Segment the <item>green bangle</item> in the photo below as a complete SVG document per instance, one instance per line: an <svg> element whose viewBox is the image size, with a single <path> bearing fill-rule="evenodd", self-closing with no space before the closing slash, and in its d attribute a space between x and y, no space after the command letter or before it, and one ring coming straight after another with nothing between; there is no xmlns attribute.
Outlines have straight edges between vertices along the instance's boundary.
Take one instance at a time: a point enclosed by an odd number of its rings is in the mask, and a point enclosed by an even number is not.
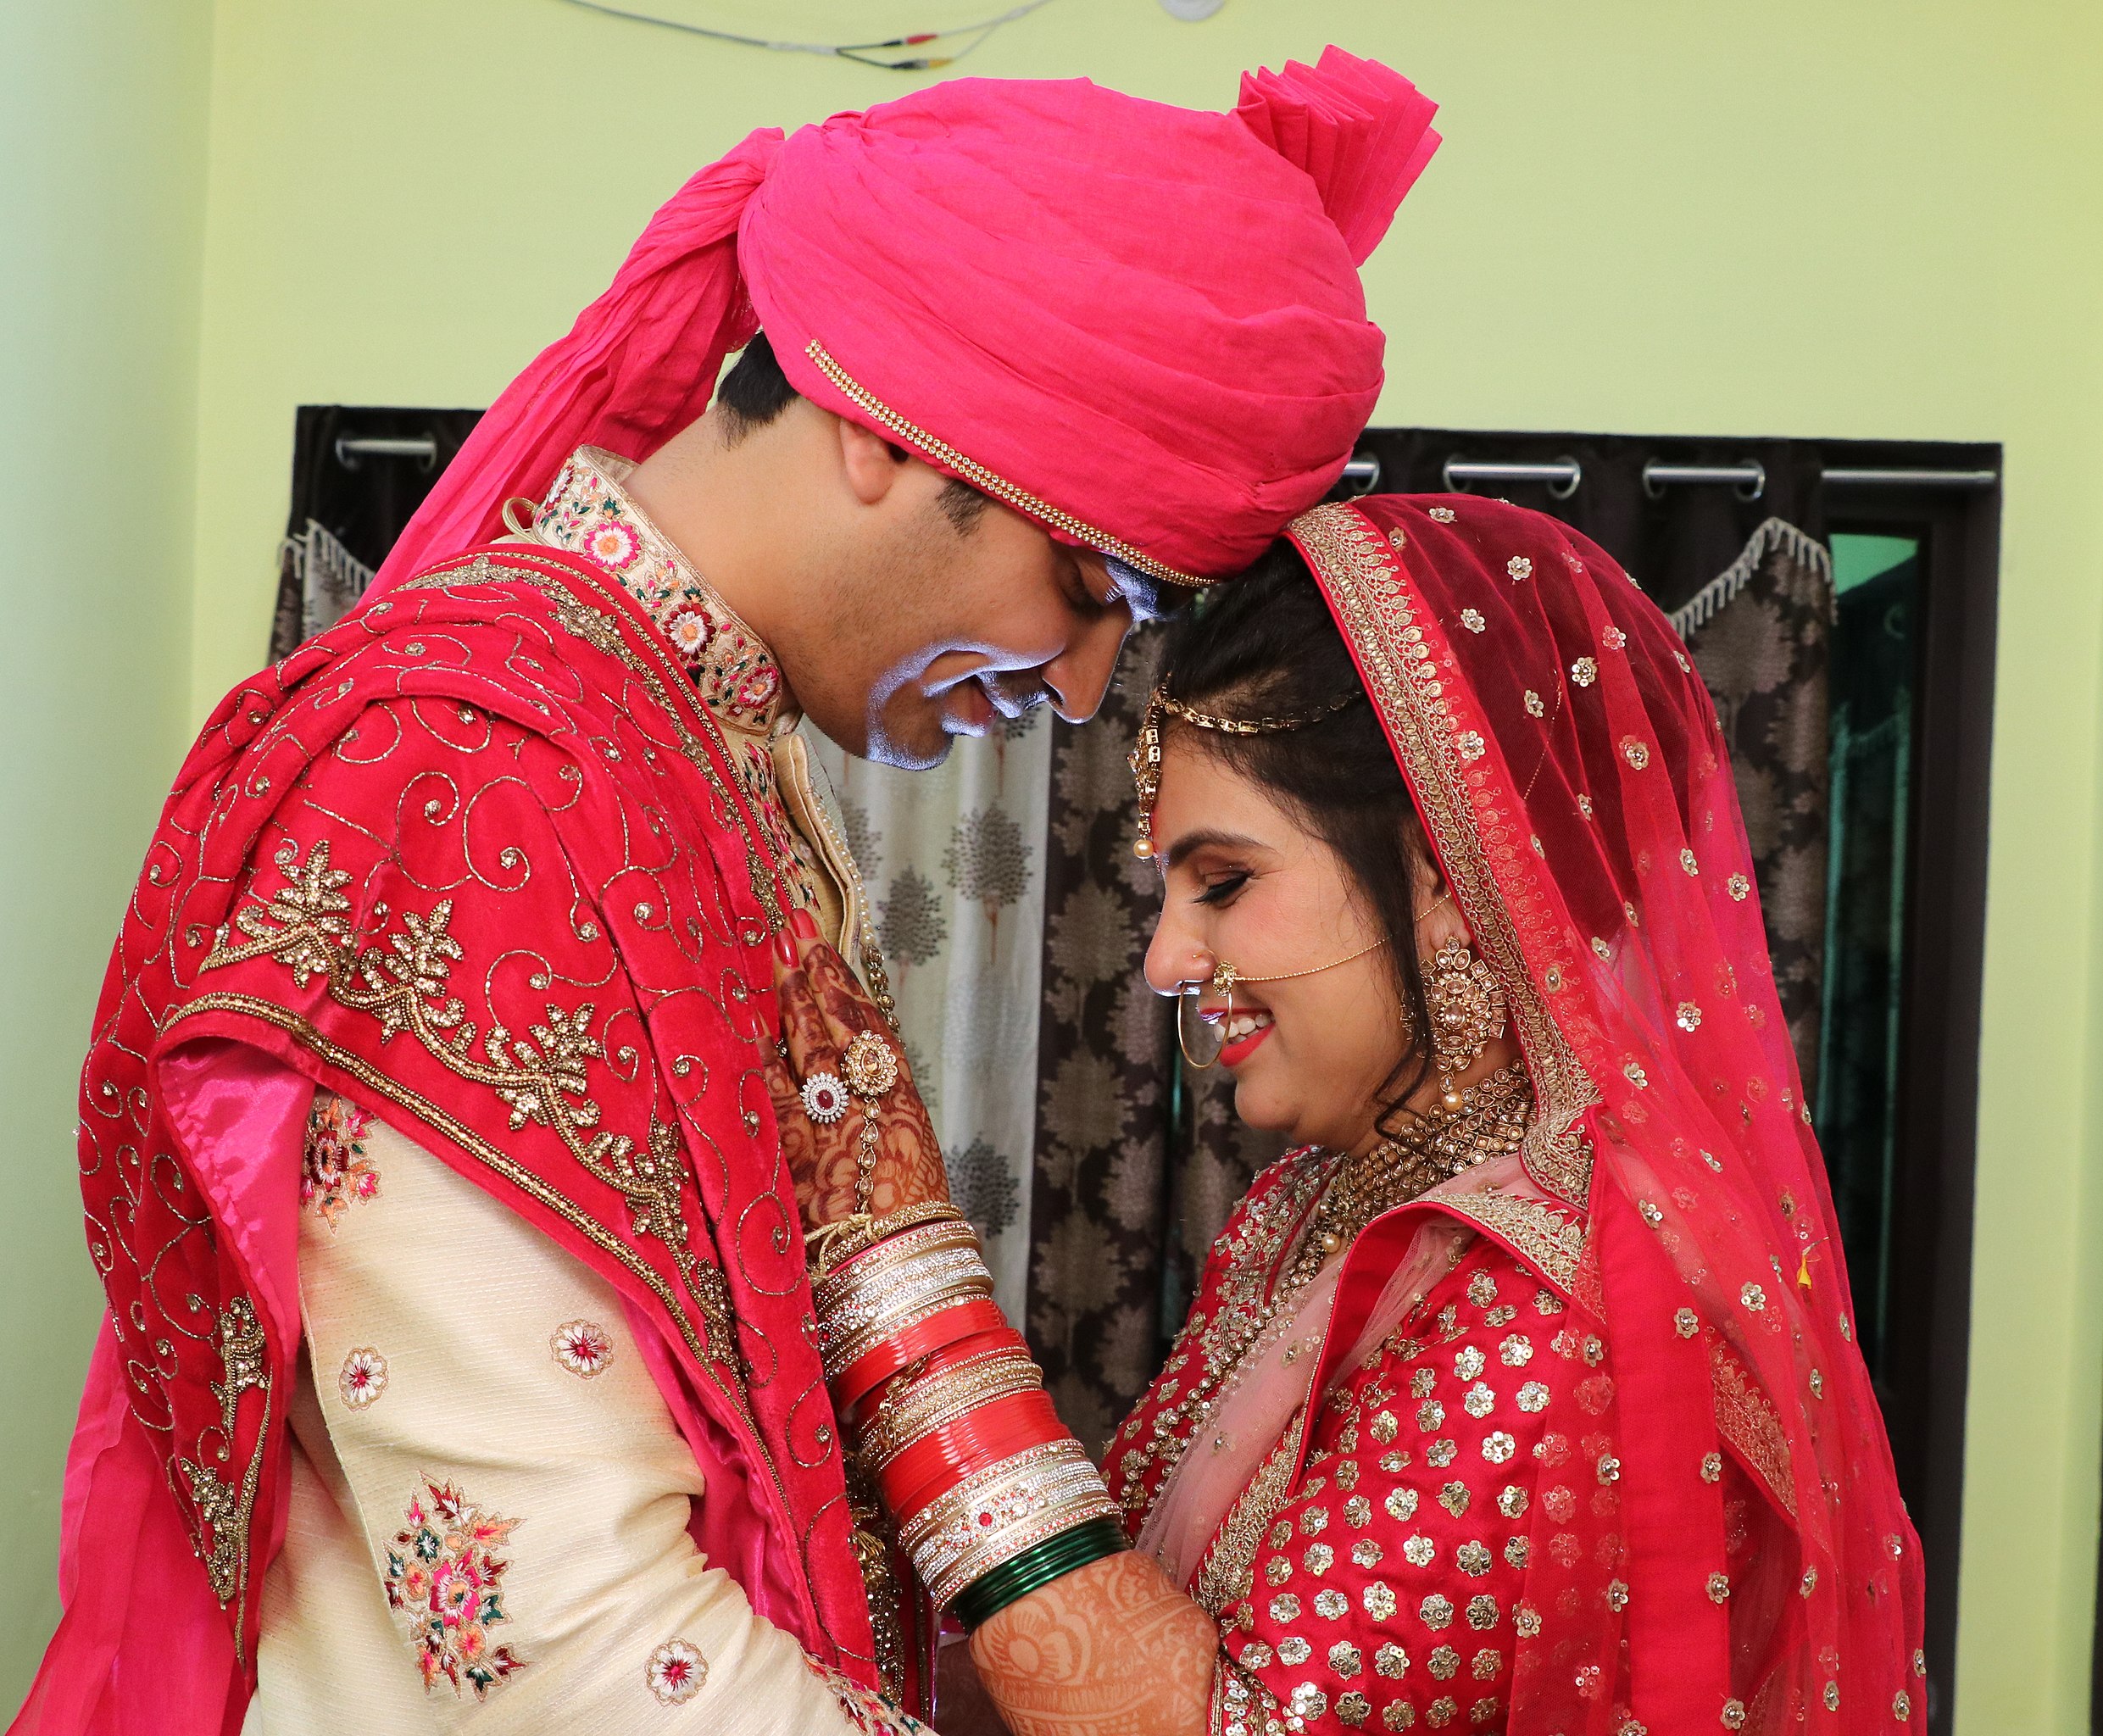
<svg viewBox="0 0 2103 1736"><path fill-rule="evenodd" d="M1131 1545L1121 1525L1114 1519L1100 1518L1083 1522L1027 1550L976 1580L955 1598L952 1610L967 1629L976 1629L1004 1608L1067 1573L1127 1549Z"/></svg>

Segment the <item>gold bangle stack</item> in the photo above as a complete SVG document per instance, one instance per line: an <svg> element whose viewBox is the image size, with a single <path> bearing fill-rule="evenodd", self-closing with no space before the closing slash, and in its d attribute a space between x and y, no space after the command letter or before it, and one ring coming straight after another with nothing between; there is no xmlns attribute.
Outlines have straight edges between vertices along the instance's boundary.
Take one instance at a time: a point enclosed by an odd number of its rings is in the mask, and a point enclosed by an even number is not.
<svg viewBox="0 0 2103 1736"><path fill-rule="evenodd" d="M959 1303L992 1299L994 1288L976 1232L966 1221L943 1220L921 1225L885 1239L818 1282L815 1294L825 1374L831 1381L889 1338Z"/></svg>
<svg viewBox="0 0 2103 1736"><path fill-rule="evenodd" d="M1043 1388L1043 1373L1025 1350L1004 1348L981 1353L954 1366L924 1377L904 1376L898 1379L872 1418L856 1451L864 1469L874 1476L922 1435L998 1399Z"/></svg>
<svg viewBox="0 0 2103 1736"><path fill-rule="evenodd" d="M937 1605L946 1608L976 1581L1040 1543L1092 1520L1119 1520L1121 1511L1110 1498L1099 1472L1076 1438L1070 1438L1032 1448L976 1472L936 1499L901 1527L899 1542Z"/></svg>

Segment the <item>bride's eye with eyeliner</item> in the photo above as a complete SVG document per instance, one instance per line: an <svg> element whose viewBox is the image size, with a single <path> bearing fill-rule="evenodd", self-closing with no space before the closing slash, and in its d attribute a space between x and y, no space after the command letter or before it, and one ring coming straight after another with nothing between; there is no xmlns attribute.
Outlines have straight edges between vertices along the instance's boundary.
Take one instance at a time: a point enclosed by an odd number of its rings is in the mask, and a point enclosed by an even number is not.
<svg viewBox="0 0 2103 1736"><path fill-rule="evenodd" d="M1227 903L1245 885L1250 876L1246 871L1228 873L1210 882L1197 896L1195 902L1206 905L1216 905Z"/></svg>

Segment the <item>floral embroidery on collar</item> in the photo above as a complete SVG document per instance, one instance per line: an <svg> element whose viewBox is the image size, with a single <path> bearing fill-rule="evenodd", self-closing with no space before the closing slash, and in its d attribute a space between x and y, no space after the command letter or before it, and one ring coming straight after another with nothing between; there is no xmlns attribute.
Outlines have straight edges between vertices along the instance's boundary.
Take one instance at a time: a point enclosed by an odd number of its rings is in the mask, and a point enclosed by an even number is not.
<svg viewBox="0 0 2103 1736"><path fill-rule="evenodd" d="M719 716L743 727L772 733L793 726L798 715L788 702L780 668L768 648L709 587L672 542L660 532L621 487L633 464L596 448L583 448L565 464L533 520L533 532L542 542L588 558L619 582L654 620L689 670L704 704Z"/></svg>

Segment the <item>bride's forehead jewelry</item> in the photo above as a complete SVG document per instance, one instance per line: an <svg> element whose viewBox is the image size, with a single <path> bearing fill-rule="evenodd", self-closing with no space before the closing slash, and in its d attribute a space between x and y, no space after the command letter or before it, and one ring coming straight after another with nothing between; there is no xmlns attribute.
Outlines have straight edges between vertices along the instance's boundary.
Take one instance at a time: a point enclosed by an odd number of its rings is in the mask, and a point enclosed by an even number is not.
<svg viewBox="0 0 2103 1736"><path fill-rule="evenodd" d="M1165 685L1160 685L1150 695L1129 760L1137 786L1140 814L1138 832L1133 846L1135 854L1144 860L1154 855L1151 819L1159 789L1163 720L1170 715L1196 727L1228 734L1251 736L1286 732L1315 724L1344 709L1361 696L1356 690L1310 713L1299 715L1269 717L1229 717L1203 712L1170 696Z"/></svg>

